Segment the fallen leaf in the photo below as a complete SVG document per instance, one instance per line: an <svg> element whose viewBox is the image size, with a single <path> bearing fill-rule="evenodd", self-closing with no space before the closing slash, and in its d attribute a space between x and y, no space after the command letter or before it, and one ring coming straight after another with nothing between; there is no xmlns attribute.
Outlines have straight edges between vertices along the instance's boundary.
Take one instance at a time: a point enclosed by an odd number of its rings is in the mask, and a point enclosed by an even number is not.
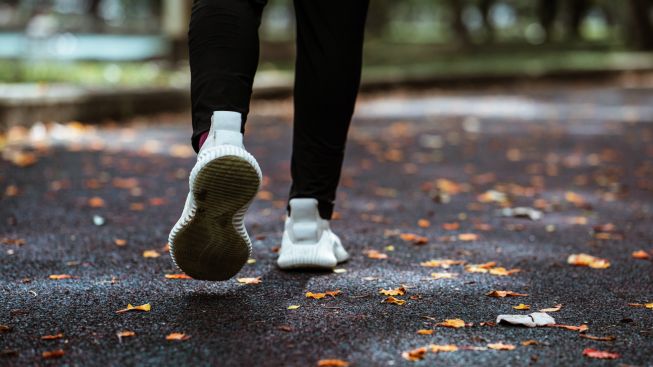
<svg viewBox="0 0 653 367"><path fill-rule="evenodd" d="M120 341L123 338L128 337L132 337L136 335L135 332L127 330L123 331L121 331L117 333L116 334Z"/></svg>
<svg viewBox="0 0 653 367"><path fill-rule="evenodd" d="M382 253L376 250L368 250L366 253L368 258L375 259L387 259L388 257L388 255L384 253Z"/></svg>
<svg viewBox="0 0 653 367"><path fill-rule="evenodd" d="M558 312L562 308L562 304L556 304L555 306L551 308L546 308L538 310L541 312Z"/></svg>
<svg viewBox="0 0 653 367"><path fill-rule="evenodd" d="M528 296L528 294L518 293L511 291L504 291L494 290L485 294L487 295L487 296L500 298L507 297L524 297Z"/></svg>
<svg viewBox="0 0 653 367"><path fill-rule="evenodd" d="M472 233L460 233L462 234L458 234L458 239L461 241L475 241L479 239L479 238L478 234Z"/></svg>
<svg viewBox="0 0 653 367"><path fill-rule="evenodd" d="M443 223L442 226L443 229L446 230L452 231L457 230L460 228L460 224L457 222L454 222L450 223Z"/></svg>
<svg viewBox="0 0 653 367"><path fill-rule="evenodd" d="M494 268L490 268L489 271L490 274L500 276L508 276L517 273L521 271L521 269L507 269L503 267L496 267Z"/></svg>
<svg viewBox="0 0 653 367"><path fill-rule="evenodd" d="M465 263L465 261L461 260L439 259L433 259L435 260L430 260L425 262L421 262L420 265L426 267L437 267L448 268L452 265L461 265Z"/></svg>
<svg viewBox="0 0 653 367"><path fill-rule="evenodd" d="M88 200L88 205L93 208L97 208L104 207L105 205L105 201L100 197L93 197Z"/></svg>
<svg viewBox="0 0 653 367"><path fill-rule="evenodd" d="M142 256L145 258L157 258L161 255L155 250L147 250L143 252Z"/></svg>
<svg viewBox="0 0 653 367"><path fill-rule="evenodd" d="M446 327L453 328L462 328L466 326L465 321L461 319L447 319L444 321L436 324L436 326Z"/></svg>
<svg viewBox="0 0 653 367"><path fill-rule="evenodd" d="M522 341L521 344L523 346L528 346L535 345L539 344L539 342L535 340L524 340L526 341Z"/></svg>
<svg viewBox="0 0 653 367"><path fill-rule="evenodd" d="M351 364L350 363L343 360L337 359L322 359L324 360L319 360L317 364L318 367L347 367Z"/></svg>
<svg viewBox="0 0 653 367"><path fill-rule="evenodd" d="M589 267L597 269L604 269L609 267L610 265L609 261L605 259L595 257L584 253L574 254L568 256L567 262L572 265L579 266Z"/></svg>
<svg viewBox="0 0 653 367"><path fill-rule="evenodd" d="M419 219L418 222L418 226L422 228L428 228L431 224L429 220L425 219Z"/></svg>
<svg viewBox="0 0 653 367"><path fill-rule="evenodd" d="M430 329L421 329L417 331L417 334L424 335L432 335L434 332L434 330Z"/></svg>
<svg viewBox="0 0 653 367"><path fill-rule="evenodd" d="M120 246L125 246L127 244L127 240L123 239L114 239L114 241L115 245Z"/></svg>
<svg viewBox="0 0 653 367"><path fill-rule="evenodd" d="M528 327L544 326L551 325L555 324L555 320L549 315L545 313L536 312L526 315L499 315L496 320L496 324L506 323L516 325L520 325Z"/></svg>
<svg viewBox="0 0 653 367"><path fill-rule="evenodd" d="M63 357L65 353L63 349L57 349L59 350L47 351L43 352L42 354L42 358L46 359L50 359L59 358Z"/></svg>
<svg viewBox="0 0 653 367"><path fill-rule="evenodd" d="M342 293L339 289L334 291L325 291L324 293L320 293L308 292L304 295L308 298L319 299L325 298L328 294L328 296L334 297Z"/></svg>
<svg viewBox="0 0 653 367"><path fill-rule="evenodd" d="M57 280L70 279L75 278L71 275L67 274L51 274L53 275L49 275L49 279Z"/></svg>
<svg viewBox="0 0 653 367"><path fill-rule="evenodd" d="M638 303L629 303L628 305L632 307L644 308L653 309L653 302L649 303L646 303L642 304Z"/></svg>
<svg viewBox="0 0 653 367"><path fill-rule="evenodd" d="M387 289L380 289L379 292L380 294L388 296L403 296L406 292L406 288L402 286L394 289L385 290Z"/></svg>
<svg viewBox="0 0 653 367"><path fill-rule="evenodd" d="M259 277L251 277L237 278L237 281L242 284L250 285L254 285L259 284L262 282L260 275Z"/></svg>
<svg viewBox="0 0 653 367"><path fill-rule="evenodd" d="M587 349L584 349L582 355L588 357L598 359L616 359L620 357L621 356L617 353L602 351L590 348L586 348Z"/></svg>
<svg viewBox="0 0 653 367"><path fill-rule="evenodd" d="M494 350L513 350L517 347L511 344L505 344L500 342L498 343L493 343L487 344L487 347Z"/></svg>
<svg viewBox="0 0 653 367"><path fill-rule="evenodd" d="M408 242L412 242L414 244L419 245L423 245L428 243L428 238L423 236L421 236L411 233L401 233L399 237L403 240Z"/></svg>
<svg viewBox="0 0 653 367"><path fill-rule="evenodd" d="M530 310L530 305L525 305L527 304L520 303L519 305L511 307L514 309L517 310Z"/></svg>
<svg viewBox="0 0 653 367"><path fill-rule="evenodd" d="M465 267L465 271L473 273L487 273L489 268L490 269L496 266L496 262L492 261L493 262L489 262L481 264L474 264L466 265Z"/></svg>
<svg viewBox="0 0 653 367"><path fill-rule="evenodd" d="M186 340L190 338L191 337L183 333L174 332L169 334L168 334L165 339L169 341L181 341Z"/></svg>
<svg viewBox="0 0 653 367"><path fill-rule="evenodd" d="M585 324L583 324L579 326L568 325L560 324L554 324L550 325L546 325L550 327L561 328L568 330L575 331L582 333L588 330L588 326Z"/></svg>
<svg viewBox="0 0 653 367"><path fill-rule="evenodd" d="M12 331L13 328L11 326L0 324L0 333L6 333Z"/></svg>
<svg viewBox="0 0 653 367"><path fill-rule="evenodd" d="M388 297L382 301L382 303L386 303L399 305L403 305L407 302L405 300L396 298L392 296L390 296Z"/></svg>
<svg viewBox="0 0 653 367"><path fill-rule="evenodd" d="M443 352L454 352L458 350L459 348L455 345L450 345L452 344L446 345L442 345L430 344L428 347L430 352L436 353Z"/></svg>
<svg viewBox="0 0 653 367"><path fill-rule="evenodd" d="M146 304L135 306L128 304L126 308L116 311L116 313L122 313L130 311L141 311L148 312L151 310L151 306L148 302Z"/></svg>
<svg viewBox="0 0 653 367"><path fill-rule="evenodd" d="M645 251L643 250L640 250L632 252L632 257L636 259L642 259L646 260L651 259L651 255Z"/></svg>
<svg viewBox="0 0 653 367"><path fill-rule="evenodd" d="M421 347L409 351L403 352L402 355L403 358L409 361L415 361L422 360L427 352L427 348L425 347Z"/></svg>
<svg viewBox="0 0 653 367"><path fill-rule="evenodd" d="M189 275L183 273L179 273L177 274L165 274L165 278L168 279L192 279L192 277L188 276Z"/></svg>
<svg viewBox="0 0 653 367"><path fill-rule="evenodd" d="M580 337L583 338L592 340L597 341L612 341L616 340L616 337L614 336L605 336L603 337L595 336L587 334L579 334Z"/></svg>
<svg viewBox="0 0 653 367"><path fill-rule="evenodd" d="M300 305L290 305L286 308L289 310L295 310L301 307Z"/></svg>
<svg viewBox="0 0 653 367"><path fill-rule="evenodd" d="M59 333L57 334L41 336L41 340L51 340L60 339L64 337L64 335L63 333Z"/></svg>
<svg viewBox="0 0 653 367"><path fill-rule="evenodd" d="M432 279L436 280L443 279L451 279L456 278L458 274L457 273L439 272L434 272L436 273L431 273L431 275Z"/></svg>

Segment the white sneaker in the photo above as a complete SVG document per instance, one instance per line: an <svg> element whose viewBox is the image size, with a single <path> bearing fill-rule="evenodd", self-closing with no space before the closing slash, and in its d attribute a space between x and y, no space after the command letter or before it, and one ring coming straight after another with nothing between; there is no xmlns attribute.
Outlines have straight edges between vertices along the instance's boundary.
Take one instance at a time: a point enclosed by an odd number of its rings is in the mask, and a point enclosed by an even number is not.
<svg viewBox="0 0 653 367"><path fill-rule="evenodd" d="M244 215L259 188L262 178L261 170L255 158L244 149L241 131L241 113L226 111L215 111L213 115L208 137L199 151L197 161L190 174L189 183L190 189L182 215L169 234L170 253L173 261L180 269L193 278L205 280L225 280L235 275L246 262L251 253L251 242L244 225Z"/></svg>
<svg viewBox="0 0 653 367"><path fill-rule="evenodd" d="M349 257L338 236L331 231L329 221L322 219L319 215L316 198L296 198L289 201L290 215L286 220L279 257L277 262L279 267L283 269L302 268L332 268L341 262L346 261Z"/></svg>

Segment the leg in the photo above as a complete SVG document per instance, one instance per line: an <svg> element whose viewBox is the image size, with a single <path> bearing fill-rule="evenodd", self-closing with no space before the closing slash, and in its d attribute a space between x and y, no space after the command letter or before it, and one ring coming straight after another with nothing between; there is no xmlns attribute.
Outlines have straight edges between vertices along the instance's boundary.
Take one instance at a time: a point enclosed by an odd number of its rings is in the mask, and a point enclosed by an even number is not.
<svg viewBox="0 0 653 367"><path fill-rule="evenodd" d="M364 28L369 0L294 0L297 24L297 45L296 74L294 94L294 122L293 151L291 163L292 185L289 198L317 198L320 216L325 220L331 217L344 154L347 134L360 82Z"/></svg>
<svg viewBox="0 0 653 367"><path fill-rule="evenodd" d="M189 56L191 76L192 123L193 127L192 143L195 151L199 151L199 139L202 134L210 129L212 111L233 111L241 113L243 127L248 111L253 81L259 59L259 48L258 29L265 0L194 0L189 28Z"/></svg>

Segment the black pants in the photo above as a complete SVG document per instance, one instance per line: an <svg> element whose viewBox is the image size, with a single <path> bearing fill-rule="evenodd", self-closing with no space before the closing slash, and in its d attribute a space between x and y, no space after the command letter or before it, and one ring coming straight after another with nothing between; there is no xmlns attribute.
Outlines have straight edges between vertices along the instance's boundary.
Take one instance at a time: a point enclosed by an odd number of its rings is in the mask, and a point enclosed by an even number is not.
<svg viewBox="0 0 653 367"><path fill-rule="evenodd" d="M320 215L327 220L331 217L344 154L347 133L360 82L364 26L369 0L294 0L297 29L297 49L294 94L294 127L291 172L293 181L289 198L308 197L318 199ZM241 112L243 119L243 131L248 111L253 81L259 58L258 29L266 0L194 0L189 29L189 42L193 131L192 144L197 152L200 135L209 129L212 112L222 110Z"/></svg>

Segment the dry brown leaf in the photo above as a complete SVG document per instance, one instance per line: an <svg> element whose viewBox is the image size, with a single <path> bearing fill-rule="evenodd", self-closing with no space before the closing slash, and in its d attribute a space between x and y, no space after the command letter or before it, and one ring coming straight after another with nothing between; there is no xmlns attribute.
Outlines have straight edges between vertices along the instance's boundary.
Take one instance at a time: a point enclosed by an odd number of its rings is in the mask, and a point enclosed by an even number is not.
<svg viewBox="0 0 653 367"><path fill-rule="evenodd" d="M485 294L487 295L487 296L500 298L509 297L524 297L528 296L528 294L518 293L511 291L504 291L494 290Z"/></svg>
<svg viewBox="0 0 653 367"><path fill-rule="evenodd" d="M143 252L142 256L145 258L157 258L161 255L155 250L147 250Z"/></svg>
<svg viewBox="0 0 653 367"><path fill-rule="evenodd" d="M382 303L386 303L400 305L400 306L405 304L406 302L405 300L393 297L394 296L390 296L388 297L382 301Z"/></svg>
<svg viewBox="0 0 653 367"><path fill-rule="evenodd" d="M237 278L237 281L242 284L250 285L254 285L259 284L262 282L260 275L259 277L249 277Z"/></svg>
<svg viewBox="0 0 653 367"><path fill-rule="evenodd" d="M597 341L612 341L616 340L616 337L614 336L605 336L603 337L595 336L587 334L579 334L580 337L583 338L592 340Z"/></svg>
<svg viewBox="0 0 653 367"><path fill-rule="evenodd" d="M465 263L465 261L463 260L440 259L439 259L435 259L424 262L421 262L420 265L426 267L437 267L448 268L452 265L461 265Z"/></svg>
<svg viewBox="0 0 653 367"><path fill-rule="evenodd" d="M453 328L462 328L466 326L466 324L464 320L460 319L447 319L444 321L436 324L436 326L446 327Z"/></svg>
<svg viewBox="0 0 653 367"><path fill-rule="evenodd" d="M380 289L379 292L380 294L388 296L401 296L405 295L406 291L405 287L402 286L394 289L385 290L387 289Z"/></svg>
<svg viewBox="0 0 653 367"><path fill-rule="evenodd" d="M419 245L423 245L428 243L428 238L423 236L421 236L411 233L401 233L399 237L403 240L408 242L412 242L414 244Z"/></svg>
<svg viewBox="0 0 653 367"><path fill-rule="evenodd" d="M567 262L572 265L579 266L589 267L597 269L604 269L610 267L610 262L606 259L599 258L583 253L578 254L573 254L568 256Z"/></svg>
<svg viewBox="0 0 653 367"><path fill-rule="evenodd" d="M540 309L539 312L558 312L562 308L562 304L556 304L554 307L550 308L548 308Z"/></svg>
<svg viewBox="0 0 653 367"><path fill-rule="evenodd" d="M653 309L653 302L649 303L642 303L644 304L638 303L629 303L628 305L632 307L644 308Z"/></svg>
<svg viewBox="0 0 653 367"><path fill-rule="evenodd" d="M487 344L487 347L494 350L512 350L516 349L516 346L511 344L505 344L500 342L498 343L493 343Z"/></svg>
<svg viewBox="0 0 653 367"><path fill-rule="evenodd" d="M583 356L584 356L597 359L616 359L620 357L621 356L617 353L602 351L590 348L587 348L583 350Z"/></svg>
<svg viewBox="0 0 653 367"><path fill-rule="evenodd" d="M128 304L126 308L116 311L116 313L122 313L130 311L138 311L149 312L151 309L151 305L148 303L145 304L137 306L133 306L132 304Z"/></svg>
<svg viewBox="0 0 653 367"><path fill-rule="evenodd" d="M59 333L57 334L41 336L41 340L51 340L60 339L64 337L64 335L63 333Z"/></svg>
<svg viewBox="0 0 653 367"><path fill-rule="evenodd" d="M539 344L539 342L535 340L524 340L526 341L522 341L521 344L523 346L528 346L535 345Z"/></svg>
<svg viewBox="0 0 653 367"><path fill-rule="evenodd" d="M433 329L419 329L421 330L417 330L417 334L424 335L431 335L435 332L434 331Z"/></svg>
<svg viewBox="0 0 653 367"><path fill-rule="evenodd" d="M323 359L318 361L317 366L320 367L347 367L351 364L350 363L343 360L337 359Z"/></svg>
<svg viewBox="0 0 653 367"><path fill-rule="evenodd" d="M511 307L514 309L517 310L530 310L530 305L525 305L527 304L520 303L519 305Z"/></svg>
<svg viewBox="0 0 653 367"><path fill-rule="evenodd" d="M445 279L451 279L456 278L458 274L457 273L439 272L433 272L435 273L431 273L431 275L432 279L436 280Z"/></svg>
<svg viewBox="0 0 653 367"><path fill-rule="evenodd" d="M459 348L455 345L444 345L430 344L428 347L430 352L436 353L443 352L453 352L458 351Z"/></svg>
<svg viewBox="0 0 653 367"><path fill-rule="evenodd" d="M65 353L63 349L57 349L59 350L47 351L43 352L42 354L42 358L46 359L50 359L59 358L63 357Z"/></svg>
<svg viewBox="0 0 653 367"><path fill-rule="evenodd" d="M388 257L388 255L384 253L371 249L373 250L368 250L366 253L368 258L375 259L387 259Z"/></svg>
<svg viewBox="0 0 653 367"><path fill-rule="evenodd" d="M496 267L488 270L490 274L500 276L508 276L517 273L521 271L521 269L507 269L503 267Z"/></svg>
<svg viewBox="0 0 653 367"><path fill-rule="evenodd" d="M192 277L188 276L189 275L183 273L179 273L177 274L165 274L165 278L168 279L192 279Z"/></svg>
<svg viewBox="0 0 653 367"><path fill-rule="evenodd" d="M560 324L553 324L551 325L547 325L548 327L561 328L568 330L575 331L579 331L577 332L582 333L588 330L588 326L585 324L583 324L579 326L568 325Z"/></svg>
<svg viewBox="0 0 653 367"><path fill-rule="evenodd" d="M174 332L169 334L168 334L165 339L169 341L182 341L186 340L190 338L191 337L183 333Z"/></svg>
<svg viewBox="0 0 653 367"><path fill-rule="evenodd" d="M642 259L646 260L651 259L651 255L645 251L643 250L640 250L632 252L632 257L636 259Z"/></svg>
<svg viewBox="0 0 653 367"><path fill-rule="evenodd" d="M421 347L409 351L403 352L402 355L403 358L409 361L415 361L422 360L427 352L427 348L425 347Z"/></svg>
<svg viewBox="0 0 653 367"><path fill-rule="evenodd" d="M334 291L326 291L322 293L307 292L305 295L308 298L316 299L320 299L324 298L328 295L329 296L334 297L340 294L341 292L340 290L336 290Z"/></svg>

